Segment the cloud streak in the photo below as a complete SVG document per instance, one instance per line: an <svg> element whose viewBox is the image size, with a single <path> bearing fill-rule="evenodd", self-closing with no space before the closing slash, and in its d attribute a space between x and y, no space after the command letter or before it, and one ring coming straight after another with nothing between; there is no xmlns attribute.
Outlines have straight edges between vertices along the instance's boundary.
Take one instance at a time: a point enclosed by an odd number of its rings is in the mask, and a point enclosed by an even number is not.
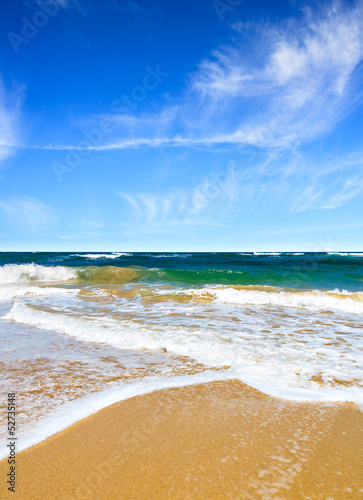
<svg viewBox="0 0 363 500"><path fill-rule="evenodd" d="M351 7L335 2L318 10L306 9L302 17L275 24L256 25L239 23L233 26L235 41L212 52L211 57L200 62L198 70L188 77L189 82L185 93L176 99L168 98L168 103L156 114L143 113L123 115L108 113L102 116L115 125L115 132L101 143L82 147L78 145L49 145L44 149L65 150L121 150L125 148L199 146L213 147L220 144L228 144L233 146L248 145L271 149L289 148L315 139L331 131L360 101L361 95L357 87L360 79L359 65L363 59L363 8L361 4ZM89 126L94 126L99 117L89 119Z"/></svg>
<svg viewBox="0 0 363 500"><path fill-rule="evenodd" d="M238 185L235 167L232 162L225 170L213 172L193 188L185 189L178 189L165 194L128 192L120 191L115 193L129 205L132 210L135 224L143 232L163 232L171 230L177 230L183 226L216 225L222 224L222 220L235 204L238 194Z"/></svg>
<svg viewBox="0 0 363 500"><path fill-rule="evenodd" d="M212 58L201 62L199 71L191 78L192 87L202 98L203 105L208 104L211 114L216 114L222 108L222 113L233 116L232 108L238 108L241 115L240 122L231 127L231 133L249 143L261 146L286 146L315 138L333 129L337 122L349 111L354 100L355 86L358 80L357 69L363 57L363 10L361 4L353 8L344 7L343 4L335 3L318 13L307 8L303 20L290 20L282 26L265 26L259 34L260 41L250 46L250 54L246 55L246 38L251 28L240 23L233 27L243 38L243 43L223 48L214 52ZM256 114L256 105L263 111Z"/></svg>
<svg viewBox="0 0 363 500"><path fill-rule="evenodd" d="M290 170L290 159L285 160L286 164L281 163L281 157L268 156L257 164L250 165L231 162L222 170L210 173L195 186L190 188L178 189L161 194L146 192L130 192L120 191L116 194L125 201L131 210L130 219L133 231L144 233L181 232L182 228L213 225L223 225L248 214L295 213L311 210L332 210L345 204L363 192L363 155L359 153L336 159L334 163L335 172L333 176L329 160L317 171L314 162L307 163L305 159L299 158Z"/></svg>
<svg viewBox="0 0 363 500"><path fill-rule="evenodd" d="M4 92L0 92L0 125L3 131L0 147L0 159L9 155L14 144L22 148L61 151L114 151L146 147L155 148L203 147L211 149L226 146L233 148L250 146L271 150L281 150L295 148L334 130L337 124L361 102L361 92L358 88L363 57L363 6L359 3L353 6L340 2L332 2L318 9L306 8L303 16L276 24L260 23L236 23L233 27L233 42L214 50L210 57L199 62L197 71L189 75L185 92L177 98L169 97L156 113L142 112L140 108L125 115L110 111L102 115L94 116L82 120L82 127L98 131L99 120L105 120L112 125L112 133L103 134L100 141L85 141L83 137L78 143L21 146L15 135L14 119L18 106L4 108ZM129 1L122 7L138 14L139 8L137 2ZM77 6L77 2L64 1L64 7Z"/></svg>

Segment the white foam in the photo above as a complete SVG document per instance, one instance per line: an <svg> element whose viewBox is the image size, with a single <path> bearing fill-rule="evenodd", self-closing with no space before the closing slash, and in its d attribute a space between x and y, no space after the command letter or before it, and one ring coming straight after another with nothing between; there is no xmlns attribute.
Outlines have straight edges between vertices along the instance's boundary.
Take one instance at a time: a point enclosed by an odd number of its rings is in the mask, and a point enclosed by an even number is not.
<svg viewBox="0 0 363 500"><path fill-rule="evenodd" d="M231 369L220 372L208 371L194 375L187 375L168 378L161 378L145 379L141 382L136 382L111 388L64 404L61 408L51 415L40 420L30 431L17 433L17 453L33 446L64 430L73 424L97 412L106 407L121 401L165 389L185 387L193 385L225 380L241 379L241 374ZM243 376L244 382L257 389L266 392L266 384L275 397L297 401L343 402L347 401L346 392L333 390L324 392L304 389L284 390L277 388L266 380L259 382L247 375ZM349 400L358 401L358 407L362 408L363 402L362 393L358 394L358 390L349 390L351 395ZM8 454L4 445L0 451L0 460L4 459Z"/></svg>
<svg viewBox="0 0 363 500"><path fill-rule="evenodd" d="M42 266L37 264L32 263L30 264L8 264L0 267L0 284L35 282L37 281L42 282L62 282L77 278L76 270L71 268L61 266L51 267Z"/></svg>
<svg viewBox="0 0 363 500"><path fill-rule="evenodd" d="M112 252L114 253L104 254L76 254L73 256L80 257L90 259L115 259L121 256L130 256L133 254L127 253L122 253Z"/></svg>
<svg viewBox="0 0 363 500"><path fill-rule="evenodd" d="M254 255L259 256L265 256L263 255L270 256L277 256L281 255L281 252L254 252L253 251Z"/></svg>
<svg viewBox="0 0 363 500"><path fill-rule="evenodd" d="M335 290L330 292L315 291L297 292L280 291L274 292L269 292L254 290L240 290L228 287L224 288L218 287L213 288L211 287L198 290L190 290L187 292L200 297L209 297L224 303L248 305L261 305L304 308L314 311L323 310L330 310L341 311L349 313L359 314L363 314L363 292L358 292L354 294L344 291ZM332 296L340 294L339 298Z"/></svg>
<svg viewBox="0 0 363 500"><path fill-rule="evenodd" d="M23 435L17 432L17 452L22 451L39 443L70 426L76 422L87 417L108 406L126 399L164 389L182 387L214 381L233 378L232 373L209 371L194 375L179 376L170 378L161 378L123 385L94 394L65 404L51 416L41 420L33 429L30 435ZM0 449L0 460L4 459L8 454L5 445Z"/></svg>
<svg viewBox="0 0 363 500"><path fill-rule="evenodd" d="M76 295L78 292L78 290L74 290L61 288L41 287L33 286L24 286L14 285L0 285L0 302L5 302L10 301L16 298L28 296L46 297L47 298L52 297L57 297L66 295Z"/></svg>
<svg viewBox="0 0 363 500"><path fill-rule="evenodd" d="M332 255L347 256L353 256L362 257L363 255L363 253L347 252L328 252L328 255Z"/></svg>
<svg viewBox="0 0 363 500"><path fill-rule="evenodd" d="M229 309L215 307L203 313L203 307L192 303L186 304L162 303L146 312L138 301L129 306L124 302L123 310L130 313L135 320L112 317L105 314L77 317L41 311L27 306L21 302L17 302L4 319L44 329L54 330L86 342L104 343L117 348L142 349L154 349L165 348L170 352L194 359L208 366L231 366L236 377L251 386L272 396L303 400L348 401L363 403L363 391L356 386L363 378L363 359L360 330L342 323L342 332L337 330L333 323L324 325L323 334L320 330L324 315L317 316L320 322L315 331L311 316L301 312L290 317L278 315L264 316L261 310L251 318L250 312L240 313L235 308ZM347 382L350 387L335 381ZM277 319L279 330L274 330ZM323 384L314 381L317 376ZM230 314L236 319L233 323ZM199 318L197 323L194 316Z"/></svg>
<svg viewBox="0 0 363 500"><path fill-rule="evenodd" d="M154 258L186 258L191 256L191 254L179 254L171 253L173 254L166 255L166 254L159 255L147 254L143 256Z"/></svg>

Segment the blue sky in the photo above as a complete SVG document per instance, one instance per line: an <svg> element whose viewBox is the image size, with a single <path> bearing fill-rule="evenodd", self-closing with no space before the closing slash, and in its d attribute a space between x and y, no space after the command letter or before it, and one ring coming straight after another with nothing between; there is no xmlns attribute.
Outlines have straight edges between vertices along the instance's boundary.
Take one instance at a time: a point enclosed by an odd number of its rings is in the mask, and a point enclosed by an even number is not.
<svg viewBox="0 0 363 500"><path fill-rule="evenodd" d="M0 78L0 248L4 250L184 251L363 250L363 176L362 109L363 2L320 2L227 0L186 0L178 3L167 0L4 0L0 22L1 73Z"/></svg>

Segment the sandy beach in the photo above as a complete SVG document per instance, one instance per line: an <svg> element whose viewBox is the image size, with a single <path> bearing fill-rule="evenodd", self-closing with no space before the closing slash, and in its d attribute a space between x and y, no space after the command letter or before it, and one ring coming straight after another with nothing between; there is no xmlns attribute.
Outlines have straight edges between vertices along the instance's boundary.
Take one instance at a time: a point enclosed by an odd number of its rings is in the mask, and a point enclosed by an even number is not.
<svg viewBox="0 0 363 500"><path fill-rule="evenodd" d="M234 380L159 391L127 400L108 407L30 449L18 454L16 464L17 482L15 495L6 491L4 479L9 467L5 459L0 465L2 480L1 497L25 499L167 499L296 499L305 498L354 499L363 497L363 480L361 470L363 451L363 415L354 404L308 403L291 402L266 396Z"/></svg>

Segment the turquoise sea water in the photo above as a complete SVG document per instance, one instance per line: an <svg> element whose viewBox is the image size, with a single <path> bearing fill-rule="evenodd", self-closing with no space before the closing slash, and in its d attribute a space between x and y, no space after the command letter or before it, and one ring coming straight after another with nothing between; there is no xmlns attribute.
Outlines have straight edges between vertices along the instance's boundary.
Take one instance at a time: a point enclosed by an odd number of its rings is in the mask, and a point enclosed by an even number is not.
<svg viewBox="0 0 363 500"><path fill-rule="evenodd" d="M322 253L281 252L259 253L124 253L120 252L108 253L45 253L0 253L0 266L12 264L16 265L33 263L38 265L50 267L61 266L79 268L80 278L92 279L92 269L87 273L86 267L103 267L108 266L134 269L137 274L136 280L148 282L179 283L202 285L209 284L266 285L307 289L312 288L323 290L338 288L353 291L363 291L363 253L358 252Z"/></svg>

